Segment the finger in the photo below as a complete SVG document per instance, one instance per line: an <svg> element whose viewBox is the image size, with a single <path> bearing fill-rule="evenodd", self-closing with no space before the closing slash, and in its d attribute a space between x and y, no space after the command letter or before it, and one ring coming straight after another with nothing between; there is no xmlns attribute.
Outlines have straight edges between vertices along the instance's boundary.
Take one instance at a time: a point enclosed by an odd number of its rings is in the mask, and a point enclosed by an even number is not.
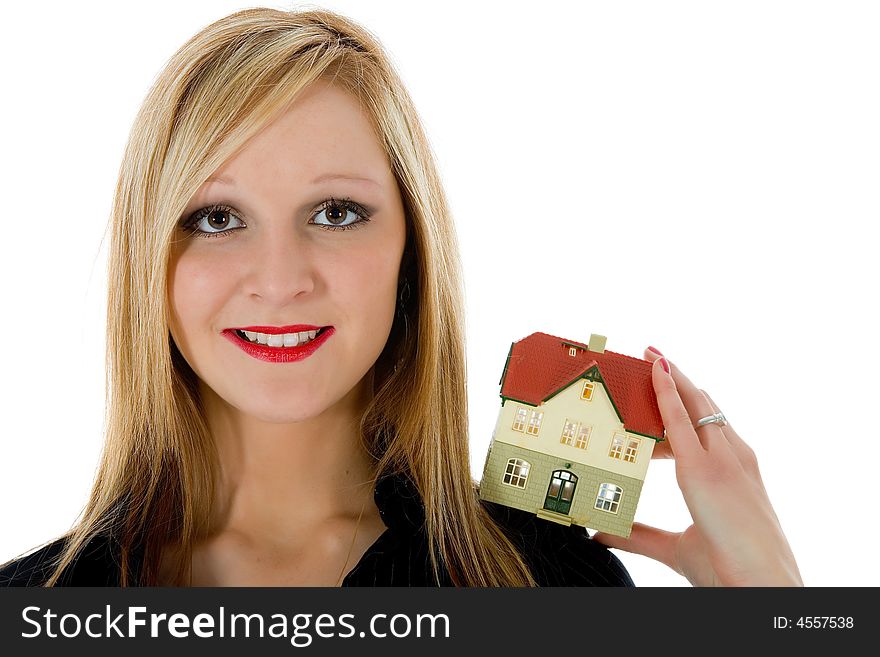
<svg viewBox="0 0 880 657"><path fill-rule="evenodd" d="M673 378L677 388L703 448L708 451L715 451L719 449L728 450L730 447L723 430L719 423L712 423L697 427L698 420L713 415L716 411L713 406L706 397L674 363L670 363Z"/></svg>
<svg viewBox="0 0 880 657"><path fill-rule="evenodd" d="M652 363L658 358L662 357L664 354L657 348L652 346L648 346L644 351L645 360Z"/></svg>
<svg viewBox="0 0 880 657"><path fill-rule="evenodd" d="M699 438L695 431L689 413L679 395L675 381L670 373L665 370L671 366L665 358L659 358L653 362L652 371L652 380L659 409L666 432L666 437L675 459L680 462L697 458L703 451Z"/></svg>
<svg viewBox="0 0 880 657"><path fill-rule="evenodd" d="M674 455L668 439L660 441L656 441L651 457L653 459L674 459ZM663 356L662 352L654 346L648 346L644 351L645 360L652 363L657 359Z"/></svg>
<svg viewBox="0 0 880 657"><path fill-rule="evenodd" d="M674 459L675 457L668 439L661 441L656 441L651 456L652 459Z"/></svg>
<svg viewBox="0 0 880 657"><path fill-rule="evenodd" d="M759 481L761 480L758 466L757 457L752 449L739 435L735 430L732 425L728 423L723 429L733 451L746 471L756 476ZM721 412L718 406L707 392L701 389L700 391L706 398L716 412Z"/></svg>
<svg viewBox="0 0 880 657"><path fill-rule="evenodd" d="M682 573L677 562L676 549L682 534L666 531L634 521L629 538L622 537L597 531L591 538L608 547L619 549L651 558L664 564L680 574Z"/></svg>
<svg viewBox="0 0 880 657"><path fill-rule="evenodd" d="M728 419L725 417L726 424L723 428L725 435L731 443L732 445L736 443L745 445L744 441L740 438L735 429ZM716 413L722 413L718 405L704 389L700 389L699 391L707 400Z"/></svg>

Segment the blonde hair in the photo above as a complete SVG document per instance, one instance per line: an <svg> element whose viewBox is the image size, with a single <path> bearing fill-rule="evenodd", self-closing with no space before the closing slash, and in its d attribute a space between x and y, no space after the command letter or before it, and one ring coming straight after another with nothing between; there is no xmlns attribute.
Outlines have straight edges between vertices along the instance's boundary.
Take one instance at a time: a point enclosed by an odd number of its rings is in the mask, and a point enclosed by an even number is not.
<svg viewBox="0 0 880 657"><path fill-rule="evenodd" d="M400 274L413 286L408 319L395 323L374 371L374 393L361 422L362 445L376 459L376 473L406 473L424 500L430 558L438 584L441 563L457 586L536 586L521 555L479 502L469 464L463 301L457 238L430 146L410 98L379 41L358 23L330 11L251 8L220 18L194 35L172 56L152 86L134 122L121 165L112 208L107 317L107 393L105 446L91 494L45 586L53 586L90 540L104 534L118 551L121 585L157 585L163 544L180 544L172 581L186 583L193 542L208 533L219 461L202 413L196 377L170 337L167 279L170 245L185 207L204 181L312 82L327 78L359 99L388 154L404 202L408 239ZM144 556L138 573L131 567L138 549Z"/></svg>

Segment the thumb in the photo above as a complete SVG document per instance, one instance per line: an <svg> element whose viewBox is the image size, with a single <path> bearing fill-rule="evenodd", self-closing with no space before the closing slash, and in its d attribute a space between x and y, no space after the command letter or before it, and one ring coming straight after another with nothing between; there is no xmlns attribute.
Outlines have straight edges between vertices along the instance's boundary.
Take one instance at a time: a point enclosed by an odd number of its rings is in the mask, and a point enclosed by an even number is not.
<svg viewBox="0 0 880 657"><path fill-rule="evenodd" d="M629 539L602 532L596 532L591 538L608 547L619 549L632 553L639 554L663 563L676 572L681 573L677 557L677 549L682 533L670 532L640 523L634 521Z"/></svg>

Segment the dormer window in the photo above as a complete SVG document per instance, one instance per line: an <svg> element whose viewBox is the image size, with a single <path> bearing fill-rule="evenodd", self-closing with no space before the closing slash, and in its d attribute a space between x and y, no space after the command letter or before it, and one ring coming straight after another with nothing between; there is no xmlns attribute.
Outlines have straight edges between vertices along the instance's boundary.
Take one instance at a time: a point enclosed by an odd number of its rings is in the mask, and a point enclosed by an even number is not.
<svg viewBox="0 0 880 657"><path fill-rule="evenodd" d="M585 381L581 396L582 399L589 401L592 399L595 383L591 381Z"/></svg>
<svg viewBox="0 0 880 657"><path fill-rule="evenodd" d="M569 354L571 357L575 357L577 353L577 349L574 347L570 347L569 350Z"/></svg>

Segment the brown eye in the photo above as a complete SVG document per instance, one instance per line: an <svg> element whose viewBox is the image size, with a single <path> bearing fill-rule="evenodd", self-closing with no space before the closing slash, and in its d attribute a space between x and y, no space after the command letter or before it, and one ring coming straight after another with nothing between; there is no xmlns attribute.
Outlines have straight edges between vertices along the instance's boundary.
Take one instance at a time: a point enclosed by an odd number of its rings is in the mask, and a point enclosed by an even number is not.
<svg viewBox="0 0 880 657"><path fill-rule="evenodd" d="M330 205L326 211L328 220L335 225L337 225L343 222L345 218L346 214L346 210L337 205Z"/></svg>
<svg viewBox="0 0 880 657"><path fill-rule="evenodd" d="M226 210L218 209L210 211L206 218L210 227L213 228L220 229L225 228L229 221L228 216L227 218L228 213Z"/></svg>
<svg viewBox="0 0 880 657"><path fill-rule="evenodd" d="M346 230L360 227L369 221L370 212L359 204L349 199L338 200L331 198L325 201L314 217L315 224L326 230Z"/></svg>
<svg viewBox="0 0 880 657"><path fill-rule="evenodd" d="M210 206L201 209L192 214L185 226L185 228L191 229L193 233L200 237L219 237L238 229L238 227L228 228L232 219L243 225L243 222L239 219L231 208L224 206Z"/></svg>

